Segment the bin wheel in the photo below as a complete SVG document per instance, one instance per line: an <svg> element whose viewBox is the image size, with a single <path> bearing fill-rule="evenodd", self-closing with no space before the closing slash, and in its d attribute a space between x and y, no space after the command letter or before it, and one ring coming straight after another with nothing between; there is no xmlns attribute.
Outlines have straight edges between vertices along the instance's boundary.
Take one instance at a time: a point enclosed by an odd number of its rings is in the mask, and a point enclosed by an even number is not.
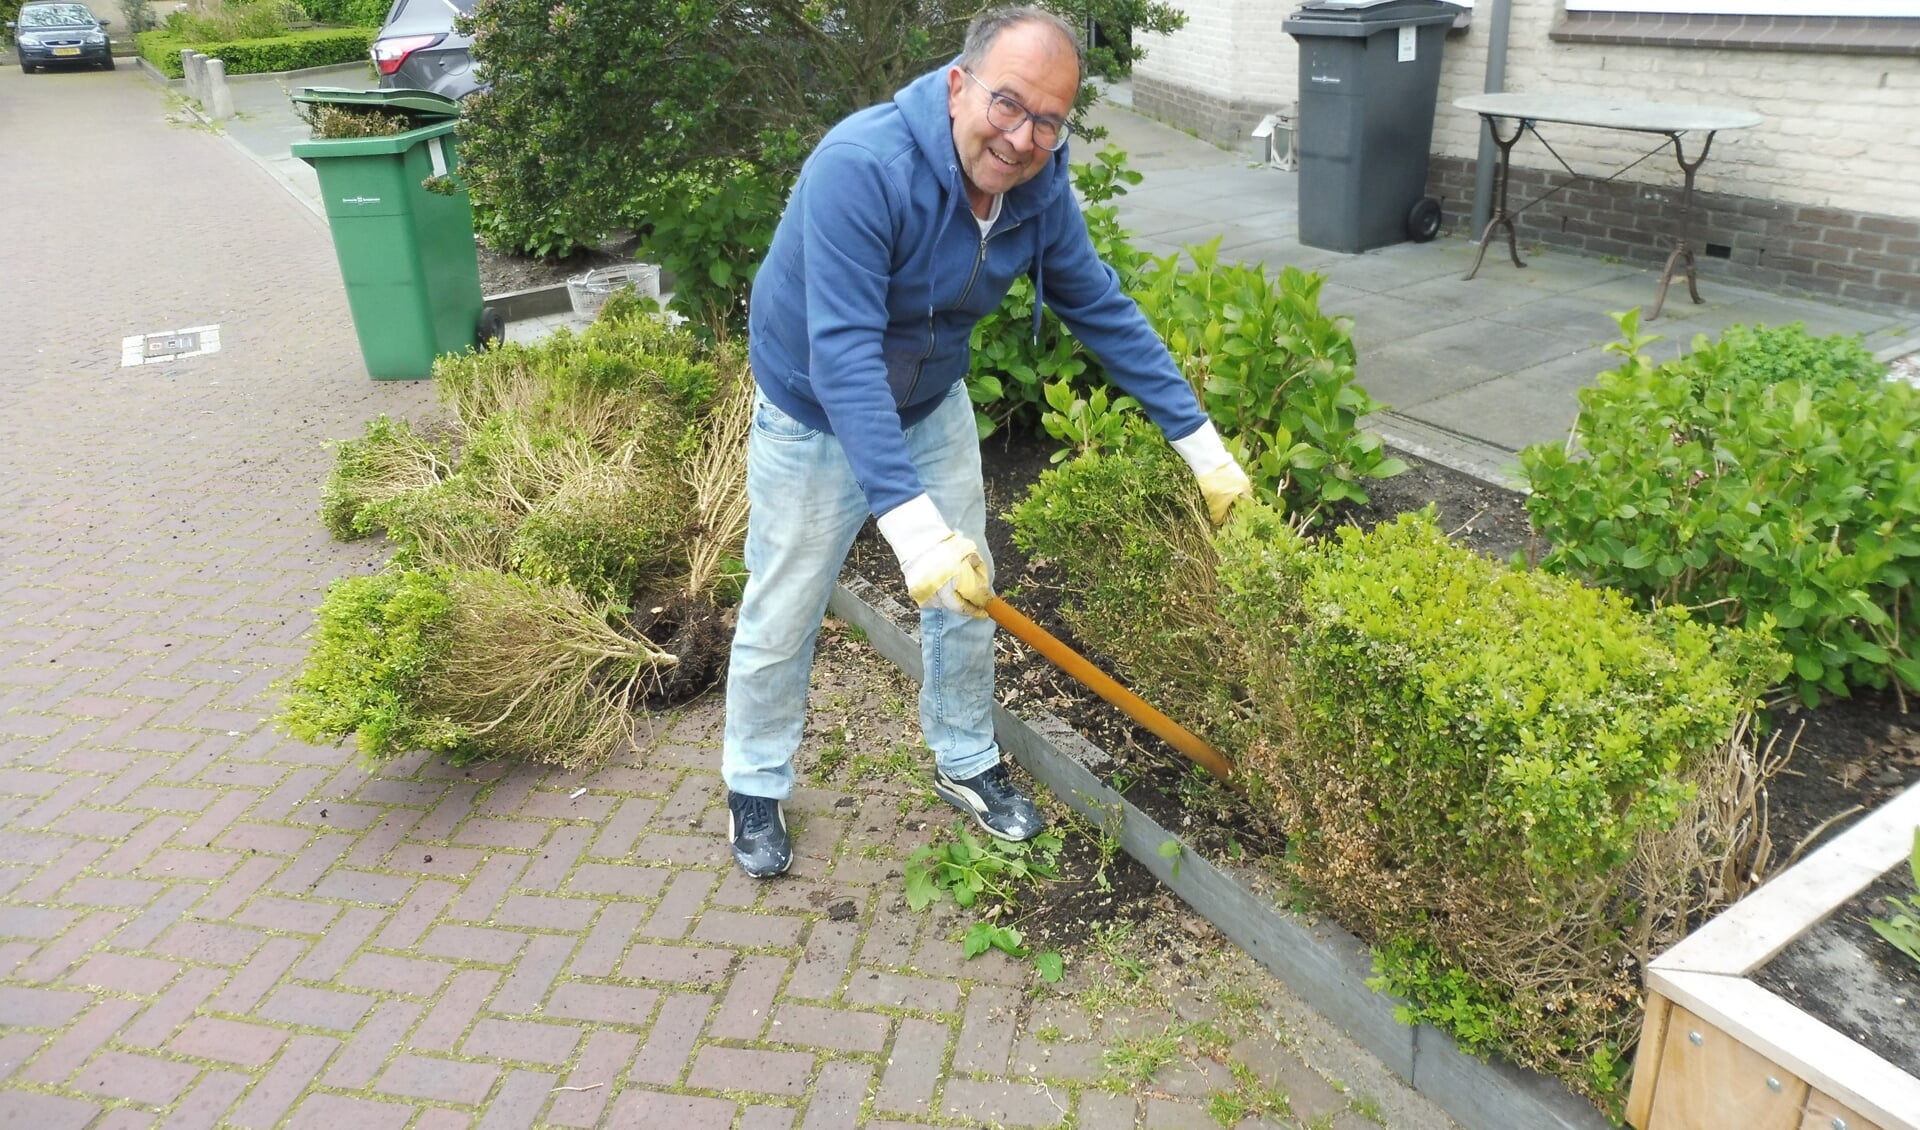
<svg viewBox="0 0 1920 1130"><path fill-rule="evenodd" d="M487 306L483 308L476 325L475 344L477 349L484 351L497 347L504 340L506 327L504 317L496 307Z"/></svg>
<svg viewBox="0 0 1920 1130"><path fill-rule="evenodd" d="M1422 243L1433 240L1439 232L1442 224L1442 210L1440 201L1430 195L1422 198L1411 208L1406 221L1406 233L1411 242Z"/></svg>

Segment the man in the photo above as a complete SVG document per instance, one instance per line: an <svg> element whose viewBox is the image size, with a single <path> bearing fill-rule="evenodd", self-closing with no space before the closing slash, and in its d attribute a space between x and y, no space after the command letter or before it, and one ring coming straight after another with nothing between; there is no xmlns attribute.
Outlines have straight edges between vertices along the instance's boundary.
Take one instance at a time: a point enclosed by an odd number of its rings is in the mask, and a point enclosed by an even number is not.
<svg viewBox="0 0 1920 1130"><path fill-rule="evenodd" d="M1024 841L1044 828L1038 810L1009 780L992 731L993 629L983 607L992 595L979 446L965 384L971 328L999 306L1015 276L1030 273L1045 301L1165 432L1195 472L1217 523L1250 488L1160 341L1093 248L1070 185L1066 120L1080 82L1079 44L1070 26L1042 9L1007 7L974 18L959 61L910 83L891 102L853 114L830 131L804 165L752 289L748 349L758 392L749 449L748 580L731 649L723 759L734 858L754 878L780 874L792 859L781 803L793 788L792 758L801 741L814 643L844 556L869 512L896 555L921 616L924 668L919 710L923 736L935 756L935 791L997 837Z"/></svg>

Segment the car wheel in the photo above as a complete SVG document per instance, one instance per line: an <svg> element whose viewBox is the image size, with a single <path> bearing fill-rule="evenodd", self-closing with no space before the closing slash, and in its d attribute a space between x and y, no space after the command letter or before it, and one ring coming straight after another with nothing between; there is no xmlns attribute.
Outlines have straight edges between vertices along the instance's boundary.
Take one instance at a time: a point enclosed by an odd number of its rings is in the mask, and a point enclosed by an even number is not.
<svg viewBox="0 0 1920 1130"><path fill-rule="evenodd" d="M20 65L23 74L31 74L35 73L36 69L33 65L28 64L23 61Z"/></svg>
<svg viewBox="0 0 1920 1130"><path fill-rule="evenodd" d="M116 61L109 55L100 65L100 69L111 71L116 70Z"/></svg>

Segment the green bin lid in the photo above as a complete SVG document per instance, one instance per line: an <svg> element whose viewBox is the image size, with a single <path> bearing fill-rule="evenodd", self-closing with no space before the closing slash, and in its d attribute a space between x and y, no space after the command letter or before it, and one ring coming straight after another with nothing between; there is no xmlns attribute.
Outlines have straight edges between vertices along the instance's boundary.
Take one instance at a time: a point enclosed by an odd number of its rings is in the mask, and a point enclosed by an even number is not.
<svg viewBox="0 0 1920 1130"><path fill-rule="evenodd" d="M459 102L431 91L404 88L386 89L362 89L331 87L309 87L291 95L294 102L360 106L404 111L423 118L456 118L459 114Z"/></svg>

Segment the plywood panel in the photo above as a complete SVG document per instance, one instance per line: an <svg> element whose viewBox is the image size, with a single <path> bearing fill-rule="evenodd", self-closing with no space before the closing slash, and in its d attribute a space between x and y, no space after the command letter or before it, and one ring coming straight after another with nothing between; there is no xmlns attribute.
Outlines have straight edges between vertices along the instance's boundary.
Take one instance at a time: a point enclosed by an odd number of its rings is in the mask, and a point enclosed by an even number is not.
<svg viewBox="0 0 1920 1130"><path fill-rule="evenodd" d="M1745 1130L1801 1130L1803 1108L1808 1096L1808 1085L1677 1004L1671 1008L1651 1114L1644 1130L1706 1130L1723 1127Z"/></svg>
<svg viewBox="0 0 1920 1130"><path fill-rule="evenodd" d="M1663 995L1650 992L1647 999L1642 1032L1636 1053L1630 1092L1625 1113L1627 1124L1640 1130L1646 1130L1670 1016L1670 1003Z"/></svg>
<svg viewBox="0 0 1920 1130"><path fill-rule="evenodd" d="M1809 1098L1801 1130L1884 1130L1879 1124L1853 1112L1829 1096L1816 1091Z"/></svg>

